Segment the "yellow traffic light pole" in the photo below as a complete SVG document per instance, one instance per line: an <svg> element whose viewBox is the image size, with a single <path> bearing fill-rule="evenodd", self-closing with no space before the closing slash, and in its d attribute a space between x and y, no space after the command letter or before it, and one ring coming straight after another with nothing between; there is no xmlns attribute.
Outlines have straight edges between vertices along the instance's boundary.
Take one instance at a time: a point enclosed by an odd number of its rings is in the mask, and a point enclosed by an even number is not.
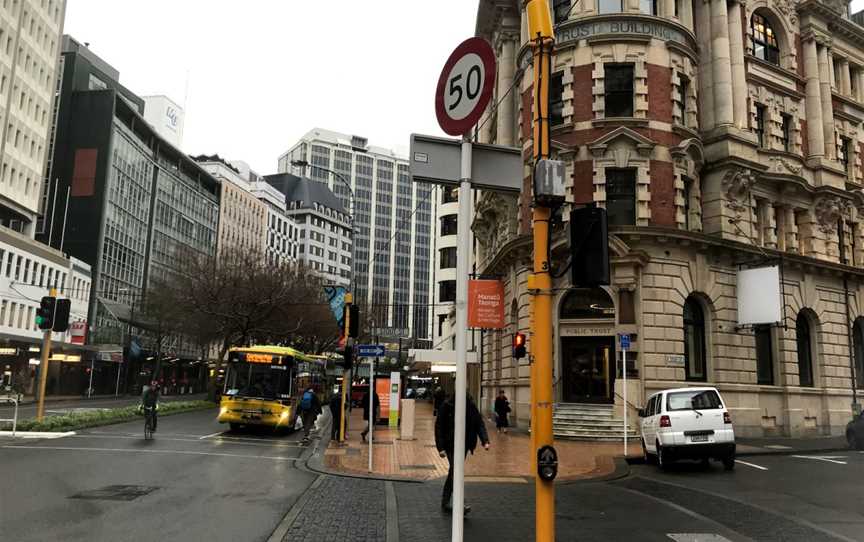
<svg viewBox="0 0 864 542"><path fill-rule="evenodd" d="M552 305L552 284L550 270L549 224L552 210L535 202L533 210L534 266L529 286L532 291L532 401L532 437L533 445L531 461L536 471L538 450L553 443ZM554 36L548 0L529 0L526 6L530 34L532 41L534 74L533 153L535 162L549 157L549 128L548 95L550 80L550 67ZM535 472L535 529L537 542L553 542L555 538L555 507L554 484L553 480L544 480Z"/></svg>
<svg viewBox="0 0 864 542"><path fill-rule="evenodd" d="M41 359L39 375L39 390L36 419L41 422L43 420L45 407L45 398L48 368L50 356L52 329L50 328L44 331L41 353ZM56 298L57 293L55 288L50 288L49 296Z"/></svg>

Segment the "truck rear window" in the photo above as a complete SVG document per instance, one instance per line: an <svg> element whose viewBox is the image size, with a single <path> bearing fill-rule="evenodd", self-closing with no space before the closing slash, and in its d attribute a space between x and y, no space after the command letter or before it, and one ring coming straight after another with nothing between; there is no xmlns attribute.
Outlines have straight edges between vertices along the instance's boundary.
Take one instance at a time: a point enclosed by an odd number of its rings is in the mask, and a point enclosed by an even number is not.
<svg viewBox="0 0 864 542"><path fill-rule="evenodd" d="M721 400L716 391L712 390L695 390L693 391L685 391L670 393L667 396L667 411L698 410L720 409L723 408Z"/></svg>

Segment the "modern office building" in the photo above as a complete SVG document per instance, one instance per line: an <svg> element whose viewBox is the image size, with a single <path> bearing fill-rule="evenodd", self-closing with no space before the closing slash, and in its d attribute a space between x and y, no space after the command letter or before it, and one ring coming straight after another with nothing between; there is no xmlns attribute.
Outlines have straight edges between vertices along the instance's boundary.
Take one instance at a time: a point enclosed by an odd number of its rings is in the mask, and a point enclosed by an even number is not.
<svg viewBox="0 0 864 542"><path fill-rule="evenodd" d="M250 181L248 173L244 176L241 169L216 155L200 155L192 158L204 169L220 181L220 210L217 247L220 255L241 251L264 252L273 235L268 229L268 224L273 222L267 204L251 192L256 183Z"/></svg>
<svg viewBox="0 0 864 542"><path fill-rule="evenodd" d="M185 113L182 107L166 96L162 95L142 96L145 104L144 113L145 119L157 132L164 139L178 149L182 149Z"/></svg>
<svg viewBox="0 0 864 542"><path fill-rule="evenodd" d="M0 96L3 106L0 110L0 224L24 233L31 238L35 235L40 203L40 194L49 146L49 133L51 124L62 30L66 4L65 0L19 0L0 4Z"/></svg>
<svg viewBox="0 0 864 542"><path fill-rule="evenodd" d="M251 186L251 192L256 197L267 207L267 230L265 244L267 261L275 265L300 262L300 225L287 214L286 198L284 194L261 177L255 175L255 181Z"/></svg>
<svg viewBox="0 0 864 542"><path fill-rule="evenodd" d="M432 338L433 270L432 245L434 241L432 224L433 190L430 185L411 182L407 160L391 150L369 145L366 138L316 128L309 132L278 159L279 172L308 173L310 179L330 187L345 209L353 212L355 232L355 298L374 327L389 331L391 337ZM292 161L308 161L309 168L293 166ZM353 209L350 195L353 190L355 200Z"/></svg>
<svg viewBox="0 0 864 542"><path fill-rule="evenodd" d="M188 254L214 255L216 250L221 182L167 141L143 118L144 102L119 84L117 72L83 45L66 37L62 54L63 71L52 161L54 195L46 222L55 224L41 235L45 242L92 265L93 294L89 300L88 319L92 330L87 343L101 345L123 345L134 306L153 282L166 279L176 272L180 258ZM199 355L191 346L179 343L170 347L177 357Z"/></svg>
<svg viewBox="0 0 864 542"><path fill-rule="evenodd" d="M350 285L351 275L352 235L350 217L340 201L327 186L321 183L287 173L281 173L263 177L267 184L276 189L282 194L286 205L286 214L292 226L296 227L298 240L297 260L322 276L328 284Z"/></svg>
<svg viewBox="0 0 864 542"><path fill-rule="evenodd" d="M625 407L616 334L630 334L632 341L627 357L629 412L655 390L708 383L722 390L739 435L841 434L864 387L864 215L861 123L864 119L864 28L850 19L847 5L841 1L745 2L666 0L637 2L555 0L554 4L555 42L549 99L553 158L565 161L567 202L561 213L564 224L552 233L552 265L567 263L569 209L594 204L608 213L611 286L579 289L566 274L554 280L554 395L560 411L572 403L606 403L620 415ZM530 330L528 276L531 272L530 159L525 162L526 189L519 199L486 192L474 205L478 271L503 277L509 312L509 327L487 334L483 362L484 404L487 408L496 389L505 389L513 401L516 424L527 427L530 415L530 358L512 359L512 334ZM501 102L480 131L481 141L515 145L532 157L531 123L534 92L527 17L521 2L481 1L475 31L493 43L498 55L497 94ZM748 281L738 270L770 264L780 266L782 279L765 282L767 290L776 290L777 322L758 318L752 326L738 304L749 301L741 289Z"/></svg>

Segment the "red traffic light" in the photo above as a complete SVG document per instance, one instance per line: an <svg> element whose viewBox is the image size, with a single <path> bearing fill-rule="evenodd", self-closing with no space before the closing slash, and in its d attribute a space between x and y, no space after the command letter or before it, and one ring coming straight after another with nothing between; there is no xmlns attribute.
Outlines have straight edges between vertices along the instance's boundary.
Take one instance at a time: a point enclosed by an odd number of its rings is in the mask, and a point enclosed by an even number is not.
<svg viewBox="0 0 864 542"><path fill-rule="evenodd" d="M524 333L516 332L513 337L513 356L515 359L519 359L523 358L526 354L526 337Z"/></svg>

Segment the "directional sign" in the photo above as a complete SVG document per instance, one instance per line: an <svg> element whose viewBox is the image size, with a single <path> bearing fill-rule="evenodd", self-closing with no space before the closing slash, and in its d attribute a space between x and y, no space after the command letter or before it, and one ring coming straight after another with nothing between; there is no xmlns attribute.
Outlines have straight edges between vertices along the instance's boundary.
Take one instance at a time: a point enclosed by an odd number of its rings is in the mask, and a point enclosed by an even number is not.
<svg viewBox="0 0 864 542"><path fill-rule="evenodd" d="M630 348L631 341L630 340L630 335L628 334L621 334L619 335L620 339L620 347L624 350L629 350Z"/></svg>
<svg viewBox="0 0 864 542"><path fill-rule="evenodd" d="M386 354L386 349L384 345L358 345L357 347L358 357L382 357Z"/></svg>
<svg viewBox="0 0 864 542"><path fill-rule="evenodd" d="M492 96L496 73L496 61L495 54L491 46L485 39L474 37L462 42L449 57L440 75L437 87L435 101L437 119L443 131L454 136L460 136L470 131L480 119Z"/></svg>

